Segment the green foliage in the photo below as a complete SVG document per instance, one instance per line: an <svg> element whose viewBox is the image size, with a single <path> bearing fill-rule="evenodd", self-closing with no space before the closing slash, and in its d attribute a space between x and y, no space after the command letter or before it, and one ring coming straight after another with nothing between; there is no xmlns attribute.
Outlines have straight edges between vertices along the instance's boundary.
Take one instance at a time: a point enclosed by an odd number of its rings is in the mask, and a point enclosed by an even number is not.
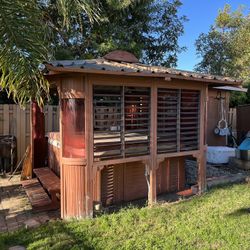
<svg viewBox="0 0 250 250"><path fill-rule="evenodd" d="M215 21L215 25L220 29L221 29L225 32L228 29L238 29L244 22L244 17L243 13L242 13L244 9L243 6L240 6L237 11L232 12L231 10L231 6L228 4L226 4L223 10L219 10L219 13Z"/></svg>
<svg viewBox="0 0 250 250"><path fill-rule="evenodd" d="M249 249L250 235L250 230L249 225L250 221L249 210L250 205L249 198L249 184L240 184L222 188L214 189L201 197L197 196L190 200L172 204L165 204L156 206L152 208L132 208L123 210L118 213L109 215L103 215L94 219L89 219L77 221L70 221L66 222L62 221L52 222L32 230L23 230L8 234L0 234L0 249L8 249L8 247L16 245L22 245L26 246L28 250L37 249L119 249L211 249Z"/></svg>
<svg viewBox="0 0 250 250"><path fill-rule="evenodd" d="M246 84L250 79L250 14L244 15L243 12L244 8L241 6L235 11L231 11L230 5L226 5L223 10L220 10L214 25L207 34L202 33L196 41L197 54L201 57L201 61L196 66L195 70L202 72L220 75L224 75L236 77L243 79ZM231 96L230 105L234 107L235 106L246 103L250 103L249 95L234 92Z"/></svg>
<svg viewBox="0 0 250 250"><path fill-rule="evenodd" d="M233 72L232 65L231 52L229 48L229 40L226 34L222 33L214 28L212 28L208 34L201 33L199 37L196 42L196 48L198 53L202 58L201 63L197 64L195 70L201 72L217 75L231 75L232 70Z"/></svg>
<svg viewBox="0 0 250 250"><path fill-rule="evenodd" d="M0 68L1 74L0 83L0 87L8 92L17 103L23 105L32 100L36 100L40 105L44 105L44 100L49 97L49 84L39 69L39 64L48 60L53 53L53 47L51 44L54 38L51 28L48 24L46 13L44 11L52 1L62 21L60 25L66 30L69 29L71 22L81 27L81 15L83 14L91 21L99 19L99 10L96 6L95 2L86 0L68 1L61 0L41 1L32 1L16 0L14 1L0 0Z"/></svg>
<svg viewBox="0 0 250 250"><path fill-rule="evenodd" d="M82 28L76 24L71 26L69 30L61 28L62 19L58 14L53 3L52 3L44 10L50 21L48 24L53 28L56 37L55 50L55 59L63 59L96 58L104 55L112 50L120 49L129 51L133 53L144 62L151 64L160 64L168 66L176 66L177 54L184 49L178 45L178 37L183 34L183 23L187 19L183 16L178 16L178 10L181 5L180 0L166 1L154 1L150 0L138 1L129 1L103 0L98 2L101 10L101 17L99 21L93 23L84 15L82 15L82 23L86 24Z"/></svg>
<svg viewBox="0 0 250 250"><path fill-rule="evenodd" d="M242 24L237 30L234 35L232 41L232 45L231 45L233 53L233 64L236 71L239 76L246 81L250 81L250 15L247 15L249 16L245 18L243 23Z"/></svg>
<svg viewBox="0 0 250 250"><path fill-rule="evenodd" d="M48 82L43 77L41 73L38 69L38 64L47 59L47 55L46 32L41 20L41 14L35 1L28 1L18 0L16 1L0 0L0 66L1 72L0 87L7 90L7 92L13 96L14 100L22 104L24 104L32 98L36 99L41 105L42 99L47 94L49 87Z"/></svg>
<svg viewBox="0 0 250 250"><path fill-rule="evenodd" d="M250 52L249 48L250 38L249 25L250 23L248 15L244 16L243 13L243 9L241 8L231 13L231 7L227 5L220 11L215 21L215 23L207 34L202 33L196 41L197 55L201 57L201 62L196 65L196 70L203 72L222 75L226 75L240 77L246 80L250 78L249 70L246 75L246 68L249 68L250 64Z"/></svg>
<svg viewBox="0 0 250 250"><path fill-rule="evenodd" d="M0 0L0 68L1 74L0 87L6 90L13 98L17 102L22 105L35 99L42 106L45 99L49 97L49 85L47 81L39 70L39 64L52 58L63 59L91 58L101 56L115 49L124 49L135 53L142 61L154 64L176 65L177 53L184 49L178 46L178 38L183 32L183 23L187 18L179 17L177 11L181 4L179 0L160 1L138 0L103 0L99 1L81 0L58 0L32 1L16 0L11 1Z"/></svg>

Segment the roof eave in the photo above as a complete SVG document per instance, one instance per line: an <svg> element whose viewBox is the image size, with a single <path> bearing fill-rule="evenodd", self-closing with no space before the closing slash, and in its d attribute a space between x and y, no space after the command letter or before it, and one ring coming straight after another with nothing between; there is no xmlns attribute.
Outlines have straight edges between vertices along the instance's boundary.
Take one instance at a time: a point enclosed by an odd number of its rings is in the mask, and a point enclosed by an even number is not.
<svg viewBox="0 0 250 250"><path fill-rule="evenodd" d="M46 64L46 69L50 72L46 75L54 75L62 73L78 73L99 74L113 75L128 76L150 77L152 77L163 78L167 80L175 79L179 79L191 81L196 81L205 82L209 84L218 84L229 85L227 84L240 86L242 83L242 81L236 80L232 81L215 79L215 78L208 79L204 77L185 76L181 74L162 73L156 72L149 72L149 73L141 71L137 72L125 71L111 71L103 69L103 70L92 69L76 67L56 67L50 64Z"/></svg>

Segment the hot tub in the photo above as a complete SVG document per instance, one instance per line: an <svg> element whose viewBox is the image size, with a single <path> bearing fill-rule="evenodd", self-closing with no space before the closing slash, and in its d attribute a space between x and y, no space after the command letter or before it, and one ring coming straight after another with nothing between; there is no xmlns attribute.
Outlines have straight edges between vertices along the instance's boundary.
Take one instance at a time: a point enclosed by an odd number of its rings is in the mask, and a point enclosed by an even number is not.
<svg viewBox="0 0 250 250"><path fill-rule="evenodd" d="M207 161L208 163L217 164L226 164L229 162L229 158L231 157L235 157L236 153L236 149L234 148L223 146L208 146L207 155Z"/></svg>

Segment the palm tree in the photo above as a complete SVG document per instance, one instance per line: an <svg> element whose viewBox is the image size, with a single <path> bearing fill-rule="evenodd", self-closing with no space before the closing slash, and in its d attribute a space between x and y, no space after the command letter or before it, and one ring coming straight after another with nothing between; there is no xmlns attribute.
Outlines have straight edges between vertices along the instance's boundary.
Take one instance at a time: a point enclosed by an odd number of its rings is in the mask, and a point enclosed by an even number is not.
<svg viewBox="0 0 250 250"><path fill-rule="evenodd" d="M83 14L87 15L91 22L101 20L101 10L100 1L95 0L12 0L0 0L0 88L6 90L18 104L23 105L31 101L36 101L41 107L49 92L49 85L47 81L39 70L39 64L50 59L50 56L53 54L51 50L52 32L51 21L47 18L46 7L51 6L55 9L57 14L61 19L62 26L69 30L71 23L81 25L85 24L81 22ZM107 3L123 10L133 3L140 0L128 0L124 1L118 0L107 0Z"/></svg>
<svg viewBox="0 0 250 250"><path fill-rule="evenodd" d="M1 74L0 79L0 85L1 89L5 89L14 99L18 103L22 105L34 99L41 107L44 99L48 96L49 90L49 85L47 81L39 70L39 64L49 59L49 55L51 54L49 40L51 41L49 25L47 25L45 18L46 13L43 12L43 5L54 4L62 18L63 25L68 28L72 19L78 18L83 12L87 14L91 20L98 20L99 16L99 9L94 1L82 0L58 0L54 1L42 0L32 0L28 1L24 0L0 0L0 70Z"/></svg>

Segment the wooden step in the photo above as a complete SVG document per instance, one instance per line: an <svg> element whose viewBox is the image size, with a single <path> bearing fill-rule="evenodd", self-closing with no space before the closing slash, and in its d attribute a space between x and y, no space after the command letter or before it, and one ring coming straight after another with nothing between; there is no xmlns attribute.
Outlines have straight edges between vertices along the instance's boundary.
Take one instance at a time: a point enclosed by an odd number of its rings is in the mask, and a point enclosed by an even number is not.
<svg viewBox="0 0 250 250"><path fill-rule="evenodd" d="M51 169L44 167L46 168L38 168L33 170L33 171L43 187L47 191L50 196L52 201L52 205L59 208L60 207L60 203L58 197L60 197L60 179Z"/></svg>
<svg viewBox="0 0 250 250"><path fill-rule="evenodd" d="M58 176L55 176L57 175L48 168L46 167L44 168L38 168L33 170L37 178L38 178L42 185L49 193L54 192L60 193L60 180Z"/></svg>
<svg viewBox="0 0 250 250"><path fill-rule="evenodd" d="M37 178L33 178L35 179L26 180L21 182L23 187L25 190L30 202L33 209L37 211L40 211L53 210L58 208L58 206L54 206L54 205L46 192L41 185Z"/></svg>

